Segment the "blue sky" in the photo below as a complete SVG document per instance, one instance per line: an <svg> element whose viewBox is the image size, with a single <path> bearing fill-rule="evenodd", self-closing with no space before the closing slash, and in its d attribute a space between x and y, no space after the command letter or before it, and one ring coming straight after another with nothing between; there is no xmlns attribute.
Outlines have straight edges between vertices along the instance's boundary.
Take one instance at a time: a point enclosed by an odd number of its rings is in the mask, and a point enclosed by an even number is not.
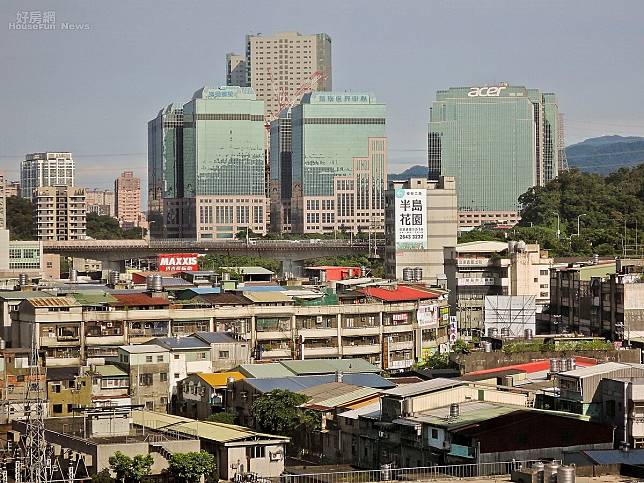
<svg viewBox="0 0 644 483"><path fill-rule="evenodd" d="M391 172L399 172L409 165L425 163L426 127L429 106L437 90L452 86L485 84L503 81L554 92L566 117L567 143L605 134L644 135L644 1L386 1L376 0L280 1L103 1L3 1L0 5L0 167L10 179L17 179L19 162L27 152L71 150L77 162L77 185L108 188L121 170L132 169L146 181L147 121L171 101L188 99L200 85L222 85L225 80L225 52L244 52L244 34L275 31L326 32L333 38L333 89L370 91L387 104ZM89 24L86 31L18 31L8 28L18 12L55 12L56 23Z"/></svg>

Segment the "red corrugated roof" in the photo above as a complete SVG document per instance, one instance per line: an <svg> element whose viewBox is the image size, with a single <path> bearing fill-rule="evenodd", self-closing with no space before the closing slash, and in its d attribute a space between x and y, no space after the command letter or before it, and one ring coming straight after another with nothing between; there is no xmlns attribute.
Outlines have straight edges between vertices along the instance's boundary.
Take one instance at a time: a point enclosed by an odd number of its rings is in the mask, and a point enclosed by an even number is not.
<svg viewBox="0 0 644 483"><path fill-rule="evenodd" d="M495 368L476 371L467 373L466 376L472 376L486 374L493 374L497 372L505 371L510 369L514 369L526 372L527 374L548 370L550 367L550 362L548 358L527 363L509 365ZM593 359L585 357L575 357L575 363L577 366L584 367L596 365L597 361Z"/></svg>
<svg viewBox="0 0 644 483"><path fill-rule="evenodd" d="M363 294L386 301L396 302L403 301L411 301L431 299L435 299L439 297L439 294L402 285L398 285L394 288L368 287L360 290Z"/></svg>
<svg viewBox="0 0 644 483"><path fill-rule="evenodd" d="M112 296L118 300L109 304L113 306L165 306L169 305L169 301L161 297L152 297L146 294L140 293L136 294L115 294Z"/></svg>

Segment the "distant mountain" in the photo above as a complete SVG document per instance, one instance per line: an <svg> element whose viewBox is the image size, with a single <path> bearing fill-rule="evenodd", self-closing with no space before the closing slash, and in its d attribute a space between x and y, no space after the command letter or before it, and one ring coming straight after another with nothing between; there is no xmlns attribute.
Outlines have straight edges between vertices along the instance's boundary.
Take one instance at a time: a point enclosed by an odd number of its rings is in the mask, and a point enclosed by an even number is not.
<svg viewBox="0 0 644 483"><path fill-rule="evenodd" d="M426 178L428 173L428 169L427 165L415 165L398 174L388 173L388 180L403 180L408 179L413 177L420 178Z"/></svg>
<svg viewBox="0 0 644 483"><path fill-rule="evenodd" d="M574 167L586 172L592 172L605 175L624 167L636 166L644 162L644 137L631 136L627 137L613 135L587 139L582 142L566 147L566 154L569 166Z"/></svg>

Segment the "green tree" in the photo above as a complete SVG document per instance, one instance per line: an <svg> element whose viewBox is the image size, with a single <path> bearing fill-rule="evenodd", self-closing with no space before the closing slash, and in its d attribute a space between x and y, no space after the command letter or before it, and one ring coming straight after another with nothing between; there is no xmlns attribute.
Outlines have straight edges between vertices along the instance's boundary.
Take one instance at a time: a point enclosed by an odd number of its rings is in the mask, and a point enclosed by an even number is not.
<svg viewBox="0 0 644 483"><path fill-rule="evenodd" d="M303 410L299 407L308 400L307 396L286 390L280 390L278 389L264 394L255 400L252 406L251 412L254 418L257 429L264 431L285 435L293 435L299 431L303 431L310 432L319 428L319 418L317 414L311 411Z"/></svg>
<svg viewBox="0 0 644 483"><path fill-rule="evenodd" d="M204 451L199 452L179 453L173 454L169 461L169 466L168 471L173 477L175 482L180 483L189 483L198 482L203 474L207 478L215 469L215 459L213 455Z"/></svg>
<svg viewBox="0 0 644 483"><path fill-rule="evenodd" d="M34 240L32 216L32 204L30 200L25 198L13 196L6 199L6 217L7 227L10 232L10 236L12 240Z"/></svg>
<svg viewBox="0 0 644 483"><path fill-rule="evenodd" d="M422 368L441 369L445 369L450 367L449 355L446 353L441 353L437 351L430 355L430 356L419 363L418 366Z"/></svg>
<svg viewBox="0 0 644 483"><path fill-rule="evenodd" d="M143 235L143 230L137 227L125 230L121 228L118 222L115 218L105 215L99 215L95 213L88 213L86 217L87 223L87 235L92 238L103 240L126 239L141 239Z"/></svg>
<svg viewBox="0 0 644 483"><path fill-rule="evenodd" d="M110 467L116 475L116 480L121 483L140 483L143 479L151 473L151 469L154 462L152 455L137 455L132 458L117 450L114 455L109 458Z"/></svg>
<svg viewBox="0 0 644 483"><path fill-rule="evenodd" d="M223 423L228 424L234 424L236 416L234 412L228 411L222 411L224 412L215 413L211 415L206 418L207 421Z"/></svg>
<svg viewBox="0 0 644 483"><path fill-rule="evenodd" d="M106 468L101 471L96 474L97 475L92 476L91 481L93 483L114 483L115 480L112 477L109 469Z"/></svg>
<svg viewBox="0 0 644 483"><path fill-rule="evenodd" d="M259 266L270 270L277 273L280 269L280 262L276 260L272 259L255 256L245 256L223 255L216 254L218 255L208 255L199 258L199 265L201 270L208 270L219 271L221 267Z"/></svg>

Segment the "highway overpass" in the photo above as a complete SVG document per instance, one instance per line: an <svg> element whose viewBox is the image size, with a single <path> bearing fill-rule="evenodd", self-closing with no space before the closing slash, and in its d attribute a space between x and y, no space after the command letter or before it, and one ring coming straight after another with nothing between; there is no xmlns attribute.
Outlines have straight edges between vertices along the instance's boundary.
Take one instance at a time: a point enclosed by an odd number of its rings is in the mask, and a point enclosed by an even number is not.
<svg viewBox="0 0 644 483"><path fill-rule="evenodd" d="M179 239L151 240L91 240L55 241L47 240L42 242L44 253L52 253L67 257L87 258L101 261L105 267L119 268L123 266L125 260L156 257L159 253L198 253L202 254L258 256L282 261L299 262L312 258L361 254L369 255L369 243L365 241L332 240L252 240L248 242L241 240L215 241L199 241ZM377 251L381 256L381 245Z"/></svg>

